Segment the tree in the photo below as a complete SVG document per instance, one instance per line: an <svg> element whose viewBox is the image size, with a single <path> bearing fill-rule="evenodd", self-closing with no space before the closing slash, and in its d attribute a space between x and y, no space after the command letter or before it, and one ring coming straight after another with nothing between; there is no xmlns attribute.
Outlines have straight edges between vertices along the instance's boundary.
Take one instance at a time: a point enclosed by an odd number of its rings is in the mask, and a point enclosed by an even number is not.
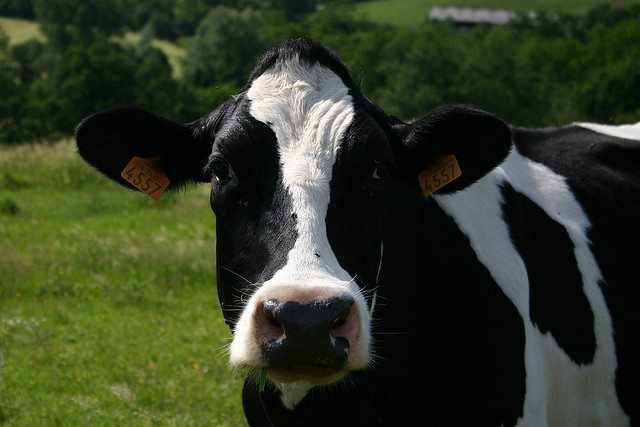
<svg viewBox="0 0 640 427"><path fill-rule="evenodd" d="M72 45L88 45L99 39L121 32L125 16L125 9L123 5L123 0L33 0L36 18L43 32L47 37L48 41L57 49L65 49Z"/></svg>
<svg viewBox="0 0 640 427"><path fill-rule="evenodd" d="M34 13L32 4L31 0L0 0L0 15L4 16L8 16L25 19L34 19Z"/></svg>
<svg viewBox="0 0 640 427"><path fill-rule="evenodd" d="M138 50L134 77L135 85L133 104L176 121L187 122L200 117L212 110L218 103L211 105L208 101L218 101L212 97L212 93L219 94L214 88L204 92L197 91L190 85L183 81L177 81L172 78L172 70L166 58L162 52L148 45ZM220 103L236 90L233 88L229 91L222 93L223 98Z"/></svg>
<svg viewBox="0 0 640 427"><path fill-rule="evenodd" d="M228 83L240 85L244 82L257 58L267 47L264 36L265 28L264 21L261 15L251 9L246 9L241 11L221 6L211 10L198 26L195 35L187 47L187 58L185 62L185 78L189 81L201 86L205 86L217 83Z"/></svg>
<svg viewBox="0 0 640 427"><path fill-rule="evenodd" d="M395 61L390 61L383 65L388 77L383 87L375 88L373 97L392 113L406 119L418 118L434 107L444 104L461 101L454 90L459 87L463 76L460 71L462 59L468 55L462 35L445 25L434 23L425 23L416 30L404 33L398 33L396 38L389 42L384 52L395 55Z"/></svg>
<svg viewBox="0 0 640 427"><path fill-rule="evenodd" d="M54 68L56 63L59 59L55 52L48 48L47 44L35 38L14 46L11 50L11 55L16 64L15 71L15 75L17 79L22 85L27 86L37 79L44 78L49 71Z"/></svg>
<svg viewBox="0 0 640 427"><path fill-rule="evenodd" d="M625 120L640 120L637 114L640 110L640 19L627 19L611 27L600 24L595 26L590 34L591 41L588 46L588 60L591 64L584 81L581 96L581 105L585 116L590 119L605 122L615 122L619 116Z"/></svg>
<svg viewBox="0 0 640 427"><path fill-rule="evenodd" d="M288 18L293 19L309 13L315 10L317 6L320 2L320 0L270 0L270 7L281 8L286 12Z"/></svg>
<svg viewBox="0 0 640 427"><path fill-rule="evenodd" d="M40 119L42 130L45 134L59 133L68 134L72 132L75 125L85 116L99 110L123 104L131 105L135 103L137 87L135 78L136 66L134 55L115 43L104 41L97 41L92 44L83 46L71 46L65 53L64 60L58 62L47 79L37 80L29 89L29 107L32 115Z"/></svg>
<svg viewBox="0 0 640 427"><path fill-rule="evenodd" d="M10 55L7 36L0 28L0 89L3 99L0 103L0 142L13 142L16 138L16 133L19 129L20 107L23 100L21 89L14 76L14 72L15 65Z"/></svg>

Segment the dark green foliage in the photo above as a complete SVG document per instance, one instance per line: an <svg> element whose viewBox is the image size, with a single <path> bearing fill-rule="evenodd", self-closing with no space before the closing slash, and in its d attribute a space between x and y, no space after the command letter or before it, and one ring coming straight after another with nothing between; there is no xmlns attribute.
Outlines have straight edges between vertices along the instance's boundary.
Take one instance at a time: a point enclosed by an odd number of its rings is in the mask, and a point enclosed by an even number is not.
<svg viewBox="0 0 640 427"><path fill-rule="evenodd" d="M123 5L123 0L32 0L37 20L43 32L52 45L61 50L75 44L89 44L98 39L121 31L126 11Z"/></svg>
<svg viewBox="0 0 640 427"><path fill-rule="evenodd" d="M239 10L221 6L211 10L198 26L195 36L190 42L187 49L187 59L185 65L185 75L186 79L200 86L226 82L239 85L245 80L257 58L267 47L266 41L263 35L265 30L265 23L261 15L250 9Z"/></svg>
<svg viewBox="0 0 640 427"><path fill-rule="evenodd" d="M506 26L481 26L468 33L458 32L450 24L425 21L413 29L377 24L355 14L348 1L325 2L318 10L316 1L293 2L281 0L33 0L36 15L48 41L33 40L9 48L7 37L0 36L0 141L13 143L70 134L81 117L101 109L134 104L177 121L191 121L205 114L241 88L257 58L263 51L287 38L309 36L337 51L366 95L390 113L411 121L437 106L450 103L467 103L492 112L513 124L525 126L550 126L576 121L594 121L617 124L640 121L640 4L624 8L604 5L581 15L549 15L541 13ZM163 54L151 45L155 38L177 38L187 52L179 79ZM141 30L139 43L131 45L116 37L126 29ZM14 10L25 3L19 0L0 0L0 11Z"/></svg>
<svg viewBox="0 0 640 427"><path fill-rule="evenodd" d="M17 136L16 131L19 125L19 121L16 112L24 99L19 87L15 82L13 74L8 70L4 66L0 65L0 92L4 99L0 104L0 142L5 142L15 140Z"/></svg>
<svg viewBox="0 0 640 427"><path fill-rule="evenodd" d="M123 105L136 105L176 120L190 121L206 113L229 96L235 88L210 89L197 91L187 83L175 80L171 75L172 71L164 55L156 49L149 46L137 50L106 40L97 40L91 44L70 47L63 52L47 52L39 42L30 42L14 47L14 56L22 60L12 63L4 61L0 69L0 89L7 99L0 106L0 142L19 142L36 138L48 138L72 133L75 125L84 117L96 111Z"/></svg>
<svg viewBox="0 0 640 427"><path fill-rule="evenodd" d="M64 133L71 133L75 125L84 117L96 111L123 105L135 105L177 120L190 120L212 108L212 106L200 106L198 96L191 87L172 78L170 66L162 53L150 47L139 56L135 55L132 50L112 42L99 41L87 46L75 46L66 51L64 60L60 61L46 80L41 80L31 86L31 100L46 100L45 102L32 104L33 108L46 123L47 132L60 131Z"/></svg>
<svg viewBox="0 0 640 427"><path fill-rule="evenodd" d="M12 48L11 54L15 62L16 77L21 84L25 86L40 78L43 78L47 71L52 69L55 65L55 56L51 51L46 44L35 39L17 45Z"/></svg>
<svg viewBox="0 0 640 427"><path fill-rule="evenodd" d="M270 2L272 7L279 8L283 9L289 18L295 18L309 13L315 10L317 6L320 2L320 0L271 0Z"/></svg>
<svg viewBox="0 0 640 427"><path fill-rule="evenodd" d="M34 12L31 0L0 0L0 16L7 16L25 19L34 19Z"/></svg>
<svg viewBox="0 0 640 427"><path fill-rule="evenodd" d="M514 124L526 126L552 126L574 121L595 121L618 124L640 120L640 99L638 85L640 69L640 8L618 9L608 7L600 10L606 23L598 23L591 13L584 16L561 16L551 17L540 14L536 20L524 20L512 25L475 28L469 35L462 33L445 24L426 22L413 29L385 28L359 29L346 38L357 43L341 42L334 46L349 65L356 80L361 82L368 96L388 111L405 119L417 118L433 107L447 103L467 103L493 112ZM336 40L335 30L326 39Z"/></svg>
<svg viewBox="0 0 640 427"><path fill-rule="evenodd" d="M25 97L16 78L17 70L17 65L11 56L8 44L8 37L0 30L0 93L3 99L0 103L0 142L9 141L16 139L16 135L19 124L20 110L24 102Z"/></svg>
<svg viewBox="0 0 640 427"><path fill-rule="evenodd" d="M136 30L150 24L159 38L174 40L181 37L193 35L202 18L207 15L211 8L218 6L227 6L241 10L247 8L260 9L269 7L271 3L278 0L156 0L123 0L127 15L124 20L129 28Z"/></svg>
<svg viewBox="0 0 640 427"><path fill-rule="evenodd" d="M151 25L158 36L165 39L173 40L179 37L193 34L202 17L206 15L210 8L220 4L221 0L148 0L144 2L133 0L126 0L128 3L126 8L132 12L128 21L129 26L134 29L138 29L146 24Z"/></svg>
<svg viewBox="0 0 640 427"><path fill-rule="evenodd" d="M635 113L636 121L640 110L640 19L629 19L620 22L611 28L599 23L594 27L590 34L592 48L587 53L589 62L598 65L585 69L585 79L580 98L584 106L584 111L589 117L599 121L609 121L614 120L618 117L626 117L631 113Z"/></svg>
<svg viewBox="0 0 640 427"><path fill-rule="evenodd" d="M385 52L396 52L396 61L385 65L387 74L387 82L371 95L395 113L405 118L418 118L434 107L444 104L458 101L456 93L465 82L460 78L470 71L465 71L459 59L468 54L465 49L465 37L444 25L424 25L414 32L406 33L386 47Z"/></svg>
<svg viewBox="0 0 640 427"><path fill-rule="evenodd" d="M137 65L134 57L121 47L113 43L105 41L98 41L90 45L70 47L64 54L64 59L58 62L48 78L39 81L31 87L32 93L31 99L45 100L42 104L38 103L34 107L45 119L51 132L57 129L65 133L71 133L75 125L85 116L93 111L121 104L132 104L135 100L135 93L129 89L135 85Z"/></svg>

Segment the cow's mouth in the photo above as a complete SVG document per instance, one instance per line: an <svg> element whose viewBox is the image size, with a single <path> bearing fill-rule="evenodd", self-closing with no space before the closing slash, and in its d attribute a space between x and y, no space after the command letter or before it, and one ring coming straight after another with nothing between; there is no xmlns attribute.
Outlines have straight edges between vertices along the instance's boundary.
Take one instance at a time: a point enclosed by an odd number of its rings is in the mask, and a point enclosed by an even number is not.
<svg viewBox="0 0 640 427"><path fill-rule="evenodd" d="M307 381L316 385L329 384L339 381L347 375L348 371L349 370L332 368L307 366L297 366L284 368L280 367L276 368L268 368L267 373L268 377L273 380L278 382L289 383L300 381Z"/></svg>

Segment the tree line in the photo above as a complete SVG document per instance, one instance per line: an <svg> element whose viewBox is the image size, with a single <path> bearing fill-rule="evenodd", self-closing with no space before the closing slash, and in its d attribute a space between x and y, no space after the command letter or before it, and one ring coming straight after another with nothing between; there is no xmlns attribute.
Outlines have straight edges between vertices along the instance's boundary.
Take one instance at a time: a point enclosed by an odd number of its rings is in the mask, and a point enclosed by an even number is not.
<svg viewBox="0 0 640 427"><path fill-rule="evenodd" d="M17 143L69 135L79 120L91 112L115 106L136 105L178 121L190 121L207 113L230 95L241 89L254 62L267 48L287 38L305 36L317 39L338 52L367 96L389 112L409 121L435 107L446 103L466 103L491 111L513 124L525 126L552 126L574 121L594 121L613 124L640 121L640 6L621 7L601 6L581 15L551 15L541 12L506 25L477 27L465 34L448 22L424 21L413 29L373 23L356 14L348 1L324 2L313 0L0 0L0 14L36 20L46 38L10 46L6 35L0 33L0 143ZM151 43L156 38L173 40L186 50L180 77L175 75L166 56ZM137 31L141 35L136 43L124 42L125 31Z"/></svg>

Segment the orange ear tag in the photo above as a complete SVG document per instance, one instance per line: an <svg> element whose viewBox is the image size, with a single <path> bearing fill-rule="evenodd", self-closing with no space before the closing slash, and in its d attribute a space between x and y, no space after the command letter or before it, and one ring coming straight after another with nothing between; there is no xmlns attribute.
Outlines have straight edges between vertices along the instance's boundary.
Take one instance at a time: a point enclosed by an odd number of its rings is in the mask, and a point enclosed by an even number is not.
<svg viewBox="0 0 640 427"><path fill-rule="evenodd" d="M456 158L454 154L444 155L439 157L419 174L418 178L422 191L423 195L427 196L450 183L461 176L462 173Z"/></svg>
<svg viewBox="0 0 640 427"><path fill-rule="evenodd" d="M157 167L157 158L146 158L134 157L121 173L121 177L153 199L158 200L165 191L169 185L170 181L164 172Z"/></svg>

